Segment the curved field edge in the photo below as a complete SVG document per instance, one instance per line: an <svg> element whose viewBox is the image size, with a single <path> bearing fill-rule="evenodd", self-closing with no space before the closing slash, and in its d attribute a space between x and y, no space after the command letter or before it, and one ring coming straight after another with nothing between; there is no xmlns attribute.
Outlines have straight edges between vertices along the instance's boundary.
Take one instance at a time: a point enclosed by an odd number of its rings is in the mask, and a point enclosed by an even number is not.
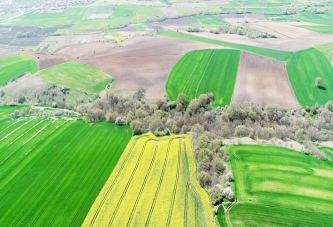
<svg viewBox="0 0 333 227"><path fill-rule="evenodd" d="M106 73L99 69L91 66L73 61L65 63L48 68L43 70L38 73L47 83L65 87L76 91L89 93L90 94L95 94L99 93L104 89L106 85L111 83L112 77Z"/></svg>
<svg viewBox="0 0 333 227"><path fill-rule="evenodd" d="M118 126L105 122L90 124L83 121L63 120L52 120L40 118L20 118L15 120L5 119L7 127L1 123L1 134L5 136L0 145L1 154L0 159L2 167L0 171L0 207L0 226L79 226L81 225L92 204L120 157L132 135L129 126Z"/></svg>
<svg viewBox="0 0 333 227"><path fill-rule="evenodd" d="M16 78L27 73L34 73L38 71L38 67L36 61L32 58L26 55L17 55L13 56L7 57L0 59L0 86L4 85L4 84L9 82L15 78Z"/></svg>
<svg viewBox="0 0 333 227"><path fill-rule="evenodd" d="M197 98L202 94L212 92L214 95L213 107L230 104L235 85L240 55L240 51L227 49L229 50L203 50L193 51L188 53L178 61L171 71L167 79L166 86L166 93L171 100L176 100L180 93L184 93L187 97L187 101Z"/></svg>
<svg viewBox="0 0 333 227"><path fill-rule="evenodd" d="M331 161L324 161L290 149L268 145L235 145L226 147L231 158L231 165L235 181L234 185L236 196L236 202L226 215L233 226L294 226L298 225L307 226L330 226L332 222L332 218L331 214L333 210L330 204L333 202L332 181L333 165ZM327 153L327 148L322 150ZM225 218L221 214L219 218ZM332 158L332 152L330 154Z"/></svg>
<svg viewBox="0 0 333 227"><path fill-rule="evenodd" d="M317 101L319 105L323 105L329 100L333 99L333 68L331 63L325 55L320 51L314 48L309 48L311 49L302 50L294 53L287 61L286 67L287 69L289 79L296 96L299 102L303 106L313 106ZM322 82L319 87L316 87L315 81L317 77L322 77Z"/></svg>
<svg viewBox="0 0 333 227"><path fill-rule="evenodd" d="M292 52L276 50L272 49L265 48L246 45L233 43L222 41L207 38L199 37L194 35L182 33L181 32L169 31L159 31L158 34L162 36L165 36L178 38L191 40L210 44L222 46L245 51L255 54L278 60L285 61L291 56Z"/></svg>
<svg viewBox="0 0 333 227"><path fill-rule="evenodd" d="M124 152L120 160L92 206L82 226L176 226L216 226L213 216L212 210L207 193L199 186L196 177L196 169L190 141L189 137L185 135L170 136L164 137L155 137L153 134L150 133L133 137Z"/></svg>

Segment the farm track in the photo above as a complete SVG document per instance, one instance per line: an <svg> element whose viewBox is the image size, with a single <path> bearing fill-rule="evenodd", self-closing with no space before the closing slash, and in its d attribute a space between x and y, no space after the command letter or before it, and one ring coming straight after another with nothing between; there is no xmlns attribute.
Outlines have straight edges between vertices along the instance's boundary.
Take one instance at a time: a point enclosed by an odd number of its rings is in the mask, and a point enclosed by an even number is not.
<svg viewBox="0 0 333 227"><path fill-rule="evenodd" d="M66 197L65 201L69 201L73 196L78 188L82 183L85 177L88 175L89 171L91 171L91 167L96 163L97 159L101 156L108 144L112 141L111 138L113 136L112 132L113 133L117 130L113 129L113 131L109 133L111 134L108 139L107 139L105 144L104 144L100 150L96 155L92 161L89 165L89 166L84 173L78 182L73 189L73 191ZM52 225L57 217L59 213L61 210L61 208L60 208L53 218L48 226L52 226ZM80 208L77 212L77 213L80 212ZM65 203L64 205L66 205Z"/></svg>
<svg viewBox="0 0 333 227"><path fill-rule="evenodd" d="M0 139L0 142L7 138L18 130L20 130L20 128L21 128L33 120L32 118L30 121L26 122L19 127L14 130L10 133Z"/></svg>
<svg viewBox="0 0 333 227"><path fill-rule="evenodd" d="M160 175L158 186L155 193L152 205L151 206L147 219L145 226L149 226L150 219L156 204L156 201L158 197L162 183L164 177L165 171L167 164L170 151L170 146L172 142L172 140L170 139L167 150L166 155L163 166L161 176Z"/></svg>
<svg viewBox="0 0 333 227"><path fill-rule="evenodd" d="M133 149L135 146L138 140L137 138L133 143L131 148L123 163L123 164L120 169L117 173L117 174L111 185L108 189L106 194L103 198L101 203L99 205L96 212L95 213L91 222L89 226L92 227L95 222L100 211L107 198L109 194L113 188L119 177L127 162L130 157L131 152L132 154Z"/></svg>
<svg viewBox="0 0 333 227"><path fill-rule="evenodd" d="M167 222L166 226L170 226L170 223L172 215L174 204L175 199L178 185L179 178L180 172L180 164L181 156L180 139L179 141L178 157L177 164L176 178L175 181L173 191L171 202L171 205L169 211Z"/></svg>
<svg viewBox="0 0 333 227"><path fill-rule="evenodd" d="M146 185L148 177L149 177L150 173L156 158L158 147L158 141L155 141L156 145L155 146L154 154L149 167L147 171L146 175L143 181L143 183L140 189L139 194L137 197L130 215L129 219L127 223L127 227L129 227L133 218L134 213L136 210L136 208L141 197L143 191Z"/></svg>
<svg viewBox="0 0 333 227"><path fill-rule="evenodd" d="M59 172L68 160L70 157L68 153L68 156L63 157L64 159L60 160L63 162L61 162L62 164L55 170L51 176L52 177L49 177L48 181L45 182L44 186L39 187L39 191L35 194L35 199L30 202L29 206L27 206L24 212L21 212L21 214L17 220L16 221L14 225L15 226L23 217L26 213L26 211L30 209L30 208L40 195L45 191L46 187L47 187L51 184L54 179L58 174ZM70 143L76 137L72 137L68 142ZM39 180L39 179L40 178L36 177L33 183L34 183ZM44 153L46 154L42 157L44 157L48 154ZM57 142L56 144L58 144Z"/></svg>
<svg viewBox="0 0 333 227"><path fill-rule="evenodd" d="M0 135L1 137L1 133L14 125L20 122L22 119L21 119L14 121L14 122L5 128L0 131Z"/></svg>
<svg viewBox="0 0 333 227"><path fill-rule="evenodd" d="M16 188L18 187L20 182L21 182L22 178L23 180L29 172L26 172L16 183L13 187ZM45 152L40 160L41 160L47 156L47 153ZM52 134L55 130L54 130L48 134L45 138L46 138ZM39 142L39 144L36 144L35 147L36 147L43 142L45 140L43 140ZM36 162L33 166L34 167L38 165L39 163L40 162ZM0 205L0 210L3 210L3 206ZM37 182L37 178L35 178L33 184L36 180ZM40 192L41 192L43 188L40 188ZM25 195L23 194L21 194L21 197ZM56 130L60 128L59 126L57 129L56 127ZM39 195L37 192L37 196ZM0 199L0 203L1 205L1 201ZM7 190L6 195L8 192ZM61 127L63 125L62 123ZM8 207L7 210L9 209Z"/></svg>
<svg viewBox="0 0 333 227"><path fill-rule="evenodd" d="M31 224L30 226L34 226L36 222L37 222L44 211L47 207L48 205L58 193L63 186L65 184L72 174L72 173L80 163L87 155L88 152L85 152L85 154L81 156L81 157L78 161L77 159L77 164L70 170L68 171L66 176L65 176L60 184L56 190L51 197L50 195L49 198L49 199L43 207L42 209L34 220ZM93 145L93 143L91 143L88 147L87 151L88 150L90 150ZM102 131L100 131L97 136L98 139L102 133Z"/></svg>
<svg viewBox="0 0 333 227"><path fill-rule="evenodd" d="M147 143L152 140L148 139L150 140L145 141L145 143L142 149L139 157L134 168L130 177L122 194L112 215L109 221L108 226L109 227L111 227L115 217L118 211L120 204L121 206L122 201L125 196L133 178L137 169L139 165L145 150Z"/></svg>
<svg viewBox="0 0 333 227"><path fill-rule="evenodd" d="M86 198L78 210L78 212L76 212L76 214L73 219L71 223L70 222L70 226L74 226L74 222L76 221L78 215L81 211L83 206L87 203L87 198ZM118 139L119 143L118 142L117 146L115 150L118 150L122 143L124 139L125 135L124 135L121 141L119 140ZM98 179L100 179L102 175L102 173L106 171L107 167L107 166L106 164L103 170L98 177ZM94 187L89 191L88 196L90 196L92 192L93 191L94 191L97 185L95 184L94 183ZM115 154L115 153L113 153L113 154L108 161L109 164L114 158ZM128 133L128 132L129 131L125 132Z"/></svg>
<svg viewBox="0 0 333 227"><path fill-rule="evenodd" d="M29 127L29 129L17 137L11 142L7 141L10 143L8 144L7 144L5 148L0 150L0 153L4 152L6 148L7 148L18 140L22 137L26 135L32 130L37 127L37 126L43 122L44 121L41 121L36 124L35 124L31 127ZM12 151L9 155L0 162L0 165L2 165L12 154L18 150L17 148L16 150ZM24 145L23 143L20 147Z"/></svg>

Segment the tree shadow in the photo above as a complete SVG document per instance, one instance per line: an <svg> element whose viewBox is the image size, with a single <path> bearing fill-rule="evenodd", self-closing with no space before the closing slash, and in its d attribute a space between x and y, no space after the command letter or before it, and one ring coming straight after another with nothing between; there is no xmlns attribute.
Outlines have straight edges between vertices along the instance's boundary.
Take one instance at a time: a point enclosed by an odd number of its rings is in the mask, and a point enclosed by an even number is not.
<svg viewBox="0 0 333 227"><path fill-rule="evenodd" d="M318 86L318 88L322 90L326 90L327 89L323 86Z"/></svg>

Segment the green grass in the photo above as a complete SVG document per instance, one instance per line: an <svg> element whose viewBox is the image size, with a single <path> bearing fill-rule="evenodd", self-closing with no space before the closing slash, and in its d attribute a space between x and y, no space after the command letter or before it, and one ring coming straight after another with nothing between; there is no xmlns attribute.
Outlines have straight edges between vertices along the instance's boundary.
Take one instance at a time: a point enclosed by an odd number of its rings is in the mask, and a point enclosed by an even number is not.
<svg viewBox="0 0 333 227"><path fill-rule="evenodd" d="M232 48L242 50L259 55L283 61L286 61L292 53L292 52L276 50L265 48L251 46L240 44L231 43L207 38L200 37L193 35L183 33L179 32L169 31L161 31L157 34L164 36L179 38L191 40L215 45L223 46Z"/></svg>
<svg viewBox="0 0 333 227"><path fill-rule="evenodd" d="M9 115L15 111L16 110L21 110L27 107L28 106L21 105L19 106L0 106L0 118L5 117Z"/></svg>
<svg viewBox="0 0 333 227"><path fill-rule="evenodd" d="M199 20L201 24L208 25L222 25L226 24L226 22L212 15L207 15L199 14L201 15L196 15L192 17L196 20Z"/></svg>
<svg viewBox="0 0 333 227"><path fill-rule="evenodd" d="M53 12L51 11L44 13L29 13L15 19L9 21L12 25L27 26L32 26L51 27L59 25L66 25L73 24L77 23L81 21L88 8L86 7L68 7L68 8L62 11Z"/></svg>
<svg viewBox="0 0 333 227"><path fill-rule="evenodd" d="M303 25L302 27L307 29L310 30L317 32L328 34L333 33L333 26L309 26Z"/></svg>
<svg viewBox="0 0 333 227"><path fill-rule="evenodd" d="M105 88L106 84L109 84L111 80L111 76L100 70L96 68L83 64L72 61L54 66L46 69L39 72L39 74L47 83L54 84L82 92L86 92L92 94L101 92Z"/></svg>
<svg viewBox="0 0 333 227"><path fill-rule="evenodd" d="M333 209L331 205L333 201L333 163L330 161L323 161L311 156L285 148L268 145L237 145L233 146L228 146L228 152L230 156L232 169L235 181L235 191L237 200L237 204L230 209L229 216L233 227L234 226L331 226L333 219L332 213Z"/></svg>
<svg viewBox="0 0 333 227"><path fill-rule="evenodd" d="M48 120L39 118L35 119L26 118L15 120L0 120L0 138L4 138L0 144L0 161L1 165L0 174L0 226L80 226L94 201L115 166L131 137L131 131L128 126L120 127L106 122L91 124L81 121Z"/></svg>
<svg viewBox="0 0 333 227"><path fill-rule="evenodd" d="M297 98L299 102L302 106L312 106L317 102L322 105L326 103L329 100L333 99L333 68L331 63L325 55L325 54L314 48L309 48L311 49L302 50L295 53L288 59L286 67L291 84ZM317 88L315 85L315 79L320 76L322 79L321 87Z"/></svg>
<svg viewBox="0 0 333 227"><path fill-rule="evenodd" d="M238 67L240 55L240 51L236 50L200 50L198 51L193 51L188 53L182 58L179 61L173 68L168 77L166 84L166 90L168 97L172 100L176 100L179 94L183 93L187 96L187 100L189 101L194 98L198 98L200 94L212 92L214 95L213 107L226 105L230 103L234 88Z"/></svg>
<svg viewBox="0 0 333 227"><path fill-rule="evenodd" d="M37 72L38 68L38 67L34 59L28 56L24 55L15 55L17 56L13 56L2 58L0 60L0 86L4 85L4 84L9 82L13 79L23 74L29 73L27 72L33 73Z"/></svg>

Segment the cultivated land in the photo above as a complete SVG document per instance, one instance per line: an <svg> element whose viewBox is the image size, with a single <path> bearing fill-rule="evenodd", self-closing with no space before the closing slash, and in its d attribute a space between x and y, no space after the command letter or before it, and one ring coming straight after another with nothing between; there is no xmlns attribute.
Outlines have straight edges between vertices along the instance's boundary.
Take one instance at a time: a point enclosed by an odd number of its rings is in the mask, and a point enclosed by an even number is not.
<svg viewBox="0 0 333 227"><path fill-rule="evenodd" d="M236 50L202 50L198 51L194 51L187 54L176 64L170 73L166 85L166 90L168 97L172 100L176 100L180 93L184 93L187 97L188 101L194 98L198 98L202 94L210 92L214 93L214 99L213 106L217 106L226 105L230 103L236 79L236 78L240 55L240 51Z"/></svg>
<svg viewBox="0 0 333 227"><path fill-rule="evenodd" d="M0 84L1 86L15 78L24 74L29 73L35 73L38 69L38 67L34 59L28 56L24 55L15 55L17 56L13 56L2 58L0 60L0 67L1 65L0 72Z"/></svg>
<svg viewBox="0 0 333 227"><path fill-rule="evenodd" d="M300 107L290 84L288 76L286 72L286 66L285 62L275 60L251 54L243 51L241 54L236 83L232 99L233 102L241 103L253 101L264 106L273 103L286 108L297 108Z"/></svg>
<svg viewBox="0 0 333 227"><path fill-rule="evenodd" d="M41 118L20 118L16 119L2 118L0 122L0 136L1 140L0 147L0 161L1 165L0 176L0 226L80 226L96 197L115 166L131 136L131 129L127 126L120 127L105 122L101 123L89 124L83 121L69 120L52 120Z"/></svg>
<svg viewBox="0 0 333 227"><path fill-rule="evenodd" d="M333 187L331 183L333 179L332 174L333 168L331 151L326 153L329 160L325 161L285 148L266 145L236 145L227 147L231 160L231 165L235 181L235 190L237 202L229 208L229 212L226 215L227 222L233 226L296 226L300 224L303 226L331 226L333 220L331 215L333 210L331 205L333 201Z"/></svg>
<svg viewBox="0 0 333 227"><path fill-rule="evenodd" d="M123 154L116 167L91 208L82 226L215 226L212 211L207 194L199 185L196 178L196 168L192 152L190 140L188 136L173 136L157 138L151 134L145 134L145 135L133 137Z"/></svg>
<svg viewBox="0 0 333 227"><path fill-rule="evenodd" d="M169 73L178 60L189 51L199 49L215 49L221 47L212 45L179 39L163 37L156 37L138 36L127 40L121 43L121 47L115 47L109 44L105 44L105 50L100 50L101 45L96 45L95 53L91 53L95 50L91 45L88 45L89 53L85 50L85 45L77 45L74 49L70 47L59 50L59 54L66 53L67 59L75 59L79 56L84 55L77 61L99 68L113 76L115 80L112 86L113 90L133 90L143 88L146 90L146 97L154 99L163 97L165 93L165 83Z"/></svg>
<svg viewBox="0 0 333 227"><path fill-rule="evenodd" d="M299 102L302 106L313 106L317 101L320 105L324 105L327 101L333 99L333 82L332 78L333 72L333 68L331 63L325 55L325 54L314 48L303 50L295 53L288 59L287 64L287 70L290 82L297 98ZM319 87L316 87L315 80L318 76L322 78L322 82Z"/></svg>
<svg viewBox="0 0 333 227"><path fill-rule="evenodd" d="M54 66L41 71L38 73L46 82L50 84L54 84L82 92L93 93L100 93L105 87L105 86L111 82L111 76L104 72L96 68L83 64L76 62L73 61Z"/></svg>

